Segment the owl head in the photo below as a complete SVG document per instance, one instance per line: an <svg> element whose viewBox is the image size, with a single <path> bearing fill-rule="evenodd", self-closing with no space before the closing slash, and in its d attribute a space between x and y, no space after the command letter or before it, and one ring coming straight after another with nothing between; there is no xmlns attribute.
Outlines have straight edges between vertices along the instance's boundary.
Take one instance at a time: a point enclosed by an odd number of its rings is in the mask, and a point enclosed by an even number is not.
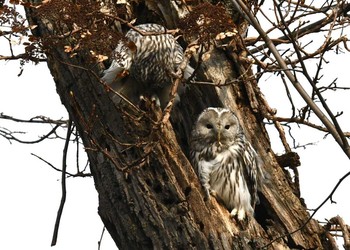
<svg viewBox="0 0 350 250"><path fill-rule="evenodd" d="M117 66L126 70L129 70L131 66L134 55L136 51L136 46L133 41L128 41L120 40L117 45L113 53L113 59L114 59Z"/></svg>
<svg viewBox="0 0 350 250"><path fill-rule="evenodd" d="M103 75L102 80L103 80L108 84L110 84L116 80L124 77L129 74L128 73L131 67L136 49L136 47L134 43L130 41L128 41L120 40L117 45L117 46L113 52L112 57L113 60L109 68L103 72Z"/></svg>
<svg viewBox="0 0 350 250"><path fill-rule="evenodd" d="M210 107L204 110L199 116L192 131L192 140L197 142L196 145L205 147L212 144L216 145L220 149L226 149L235 142L235 139L242 136L242 130L237 117L229 110L225 108Z"/></svg>

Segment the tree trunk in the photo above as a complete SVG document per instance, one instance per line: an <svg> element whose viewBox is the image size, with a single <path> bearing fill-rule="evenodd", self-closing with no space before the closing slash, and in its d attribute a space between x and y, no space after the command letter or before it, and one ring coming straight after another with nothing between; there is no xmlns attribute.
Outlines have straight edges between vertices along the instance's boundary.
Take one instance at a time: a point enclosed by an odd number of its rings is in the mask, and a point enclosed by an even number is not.
<svg viewBox="0 0 350 250"><path fill-rule="evenodd" d="M304 204L294 191L294 187L284 170L278 163L272 149L263 122L266 107L256 82L249 77L252 73L247 65L239 61L237 51L213 49L208 60L202 62L200 70L202 76L215 83L222 83L235 79L243 72L247 71L247 80L220 87L197 85L191 85L181 98L181 103L171 112L171 121L159 126L159 112L141 112L126 105L121 107L114 104L110 94L99 80L99 68L89 61L91 55L82 51L72 58L63 46L50 46L48 39L55 37L70 43L69 36L63 37L64 32L57 32L57 25L61 25L60 21L49 15L44 17L36 14L39 9L27 7L27 16L31 25L38 25L33 31L35 36L40 37L46 46L48 66L54 78L59 96L77 127L82 138L89 158L91 170L99 196L99 215L119 249L256 249L267 245L274 239L296 230L310 217ZM261 203L256 208L255 215L246 226L231 218L228 211L213 198L209 202L204 200L204 194L197 177L187 157L189 153L188 138L193 123L200 112L207 106L226 106L236 113L248 137L263 160L264 168L270 175L269 183L265 185L259 195ZM167 28L176 28L183 7L175 10L174 5L176 1L165 0L161 1L129 1L138 23L165 21ZM316 221L312 220L296 233L285 236L270 244L267 248L323 249L327 247L323 229ZM235 17L236 26L244 26L243 21ZM232 1L221 1L231 12L233 7L224 4ZM73 28L66 24L62 29L68 31ZM243 49L237 41L238 51ZM73 1L76 7L81 1ZM37 1L28 1L34 5ZM109 1L102 1L114 5Z"/></svg>

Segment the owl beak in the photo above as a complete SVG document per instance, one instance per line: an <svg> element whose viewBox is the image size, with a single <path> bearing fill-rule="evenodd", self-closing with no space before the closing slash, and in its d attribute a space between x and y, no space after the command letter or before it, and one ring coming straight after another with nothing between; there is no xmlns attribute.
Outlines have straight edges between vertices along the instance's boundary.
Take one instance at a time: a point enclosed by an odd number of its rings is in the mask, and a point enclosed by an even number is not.
<svg viewBox="0 0 350 250"><path fill-rule="evenodd" d="M221 140L221 136L220 129L217 134L217 142L219 146L222 146Z"/></svg>
<svg viewBox="0 0 350 250"><path fill-rule="evenodd" d="M129 75L129 71L125 69L123 71L116 75L118 76L115 78L119 78L120 79L125 77Z"/></svg>

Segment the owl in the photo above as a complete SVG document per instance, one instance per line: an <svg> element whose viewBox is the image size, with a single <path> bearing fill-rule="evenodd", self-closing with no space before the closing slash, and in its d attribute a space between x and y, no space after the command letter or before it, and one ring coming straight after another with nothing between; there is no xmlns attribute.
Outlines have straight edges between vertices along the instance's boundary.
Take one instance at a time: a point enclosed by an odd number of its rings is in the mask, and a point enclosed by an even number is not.
<svg viewBox="0 0 350 250"><path fill-rule="evenodd" d="M206 198L209 198L211 194L223 203L228 209L233 217L237 216L238 220L243 220L248 215L252 216L254 213L254 207L258 200L257 191L264 177L260 159L255 150L245 136L237 118L230 110L223 108L210 107L204 110L199 116L195 124L191 134L190 147L191 148L190 155L191 161L195 169L204 190Z"/></svg>
<svg viewBox="0 0 350 250"><path fill-rule="evenodd" d="M132 29L125 34L126 40L119 40L113 54L113 60L109 68L104 71L101 79L111 86L114 90L124 95L133 101L141 95L147 95L157 97L163 106L167 103L174 78L174 74L183 60L183 49L173 35L166 33L166 28L157 24L149 23L135 26L136 30ZM185 70L183 78L188 79L194 71L192 67L188 65Z"/></svg>

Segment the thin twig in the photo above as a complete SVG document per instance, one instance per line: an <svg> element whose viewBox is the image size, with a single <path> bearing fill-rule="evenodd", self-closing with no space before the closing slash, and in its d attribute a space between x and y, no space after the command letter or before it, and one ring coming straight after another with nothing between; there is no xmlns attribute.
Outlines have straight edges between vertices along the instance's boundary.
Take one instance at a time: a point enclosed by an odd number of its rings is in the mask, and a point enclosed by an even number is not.
<svg viewBox="0 0 350 250"><path fill-rule="evenodd" d="M290 39L294 48L298 58L303 70L304 75L313 88L323 107L326 111L331 120L329 121L327 117L321 112L322 116L324 117L324 121L319 117L326 127L327 127L326 121L330 123L329 126L331 126L334 131L330 131L330 132L336 140L348 157L350 159L350 150L349 145L339 124L336 118L333 114L320 92L315 83L311 78L308 73L307 68L303 61L302 56L294 38L293 37L292 33L289 29L287 25L282 18L282 23L283 23ZM278 11L281 17L282 15L281 11L279 7L277 8ZM308 96L308 101L314 101ZM327 38L327 40L330 40L330 33ZM319 108L315 105L314 109L312 106L313 112L315 107ZM338 16L334 15L334 19ZM308 103L307 100L303 99ZM276 6L278 4L275 2ZM297 80L294 78L295 82ZM331 121L334 123L332 125ZM324 56L322 55L321 59ZM286 72L286 74L288 73L290 72Z"/></svg>
<svg viewBox="0 0 350 250"><path fill-rule="evenodd" d="M332 203L334 203L333 199L333 195L343 181L349 176L350 176L350 171L340 178L338 182L334 187L330 193L325 199L317 208L313 210L313 212L305 222L299 227L291 232L289 232L277 237L269 242L269 243L262 247L262 249L267 249L268 246L272 245L272 243L291 235L303 229L311 220L321 207L329 200L331 200Z"/></svg>
<svg viewBox="0 0 350 250"><path fill-rule="evenodd" d="M102 230L101 237L100 235L100 240L98 242L98 250L102 249L101 248L101 245L105 230L105 228L106 230L105 225Z"/></svg>
<svg viewBox="0 0 350 250"><path fill-rule="evenodd" d="M274 56L279 65L284 71L286 75L295 88L303 99L310 107L316 115L327 128L337 142L350 159L350 147L344 148L343 141L337 130L333 124L314 102L310 97L303 87L298 81L291 71L275 46L271 40L267 35L258 22L244 3L240 0L236 0L240 6L242 10L246 13L249 18L249 22L251 23L261 36L266 43L271 52Z"/></svg>
<svg viewBox="0 0 350 250"><path fill-rule="evenodd" d="M48 117L42 116L36 116L29 119L21 119L6 115L5 114L1 112L0 115L0 119L10 120L15 122L30 123L45 123L54 124L65 125L69 122L66 120L61 120L63 119L58 120L54 120Z"/></svg>
<svg viewBox="0 0 350 250"><path fill-rule="evenodd" d="M320 27L323 27L332 22L332 19L328 16L308 25L301 28L296 32L298 32L298 36L300 39L303 35L304 36L313 32L319 32ZM333 15L342 16L346 16L347 12L349 11L350 3L348 3L343 7L345 8L339 9L337 13L332 13L331 16ZM256 53L266 48L268 48L268 45L269 44L265 43L249 51L249 53L255 54ZM289 40L288 36L284 35L276 39L275 45L279 44L278 40L279 41L284 41ZM248 45L256 43L256 39L249 38L247 39L252 40ZM264 37L261 33L259 38ZM243 9L243 13L246 13L245 12L244 8L240 7ZM240 0L236 2L240 2L242 0Z"/></svg>
<svg viewBox="0 0 350 250"><path fill-rule="evenodd" d="M58 210L55 224L54 229L54 231L52 239L51 246L55 246L57 242L57 238L59 229L60 222L63 211L64 206L66 199L66 176L67 160L67 156L68 148L70 140L70 137L72 133L72 127L73 127L71 118L69 120L67 133L66 140L63 151L62 172L62 181L61 179L62 195L60 205Z"/></svg>
<svg viewBox="0 0 350 250"><path fill-rule="evenodd" d="M278 63L281 69L285 70L285 73L288 78L300 95L321 121L332 135L347 156L350 158L350 150L346 143L343 143L346 139L337 126L334 125L318 107L310 97L303 87L298 81L289 68L288 68L286 63L273 43L266 33L262 28L254 16L247 7L241 0L235 0L239 5L248 18L248 20L257 31L265 42L267 47L268 47ZM332 198L334 193L337 189L343 180L347 178L350 174L349 172L343 176L334 187L330 194L327 197L314 211L308 219L300 226L296 229L272 240L267 245L263 246L264 249L271 245L273 242L291 235L299 231L305 227L310 221L319 209L329 200L333 201ZM274 5L277 5L276 1Z"/></svg>
<svg viewBox="0 0 350 250"><path fill-rule="evenodd" d="M38 143L46 139L51 135L55 133L57 129L62 125L58 124L50 131L50 132L43 136L39 139L34 141L24 141L12 135L14 133L10 132L0 131L2 136L9 140L13 140L19 142L19 143L28 144L33 144Z"/></svg>
<svg viewBox="0 0 350 250"><path fill-rule="evenodd" d="M184 55L183 60L179 66L176 73L176 78L172 86L170 94L170 98L166 106L163 111L163 115L162 122L163 126L168 121L170 117L170 113L174 104L174 103L176 96L178 87L182 80L184 75L184 72L188 64L191 57L194 52L193 47L197 46L197 40L189 45L185 51Z"/></svg>
<svg viewBox="0 0 350 250"><path fill-rule="evenodd" d="M150 36L162 34L171 34L175 36L175 34L179 32L179 29L174 29L172 30L164 28L164 32L146 32L138 28L133 25L128 21L117 16L111 14L105 13L103 13L104 15L105 16L116 20L122 23L127 25L130 28L141 34L143 36Z"/></svg>
<svg viewBox="0 0 350 250"><path fill-rule="evenodd" d="M82 171L78 171L76 174L72 174L72 173L66 171L66 175L69 177L90 177L93 175L90 173L83 173L85 172L88 165L88 162ZM55 170L62 173L62 170L57 168L52 164L46 160L39 156L33 153L31 153L31 155L37 158L45 163Z"/></svg>

